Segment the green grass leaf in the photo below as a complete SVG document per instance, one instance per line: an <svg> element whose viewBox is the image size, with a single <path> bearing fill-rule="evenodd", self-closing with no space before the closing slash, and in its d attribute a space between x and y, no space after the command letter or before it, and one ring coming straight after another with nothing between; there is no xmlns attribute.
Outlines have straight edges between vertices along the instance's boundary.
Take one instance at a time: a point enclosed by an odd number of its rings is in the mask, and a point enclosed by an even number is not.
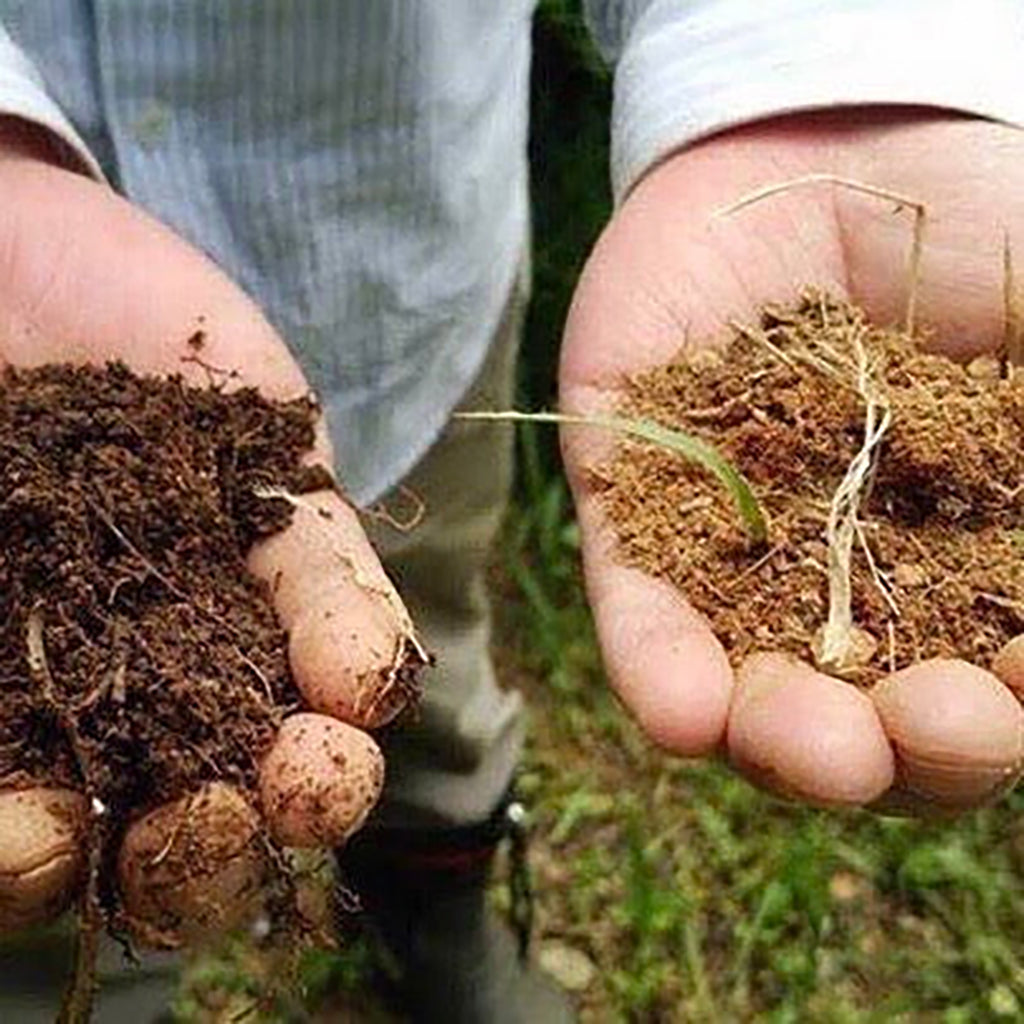
<svg viewBox="0 0 1024 1024"><path fill-rule="evenodd" d="M668 428L651 420L606 416L583 416L548 412L526 413L515 411L478 411L454 414L456 419L586 426L602 429L648 442L677 453L686 459L701 466L716 477L729 493L742 520L752 546L757 547L765 545L768 539L768 527L767 520L750 485L738 470L714 447L702 439L690 434Z"/></svg>

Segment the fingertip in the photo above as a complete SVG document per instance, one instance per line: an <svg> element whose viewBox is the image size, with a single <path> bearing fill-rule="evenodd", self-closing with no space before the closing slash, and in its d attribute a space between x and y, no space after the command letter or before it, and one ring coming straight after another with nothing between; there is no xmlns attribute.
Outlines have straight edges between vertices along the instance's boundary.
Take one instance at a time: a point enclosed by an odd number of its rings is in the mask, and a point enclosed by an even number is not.
<svg viewBox="0 0 1024 1024"><path fill-rule="evenodd" d="M296 683L312 710L367 728L378 728L396 717L417 692L415 680L421 657L403 605L369 543L354 511L334 492L321 492L299 497L290 526L254 546L248 557L249 570L269 584L277 616L289 633L289 657Z"/></svg>
<svg viewBox="0 0 1024 1024"><path fill-rule="evenodd" d="M355 727L319 714L299 713L286 720L261 769L261 802L273 837L284 846L336 848L360 828L380 797L384 780L384 759L377 745L370 736Z"/></svg>
<svg viewBox="0 0 1024 1024"><path fill-rule="evenodd" d="M1014 784L1024 762L1024 711L1012 692L995 675L961 660L935 659L908 667L881 680L870 694L897 755L899 784L924 801L942 808L969 808L990 799Z"/></svg>
<svg viewBox="0 0 1024 1024"><path fill-rule="evenodd" d="M260 816L241 790L217 781L146 814L127 829L118 857L118 878L127 928L141 944L157 948L171 948L191 944L241 925L258 910L266 868Z"/></svg>
<svg viewBox="0 0 1024 1024"><path fill-rule="evenodd" d="M998 653L992 663L992 672L1008 687L1012 690L1019 699L1024 699L1024 633L1008 642Z"/></svg>
<svg viewBox="0 0 1024 1024"><path fill-rule="evenodd" d="M759 785L782 795L823 805L862 806L877 798L891 785L894 775L893 753L869 697L854 687L782 654L766 653L750 656L738 669L736 690L730 714L727 741L730 758L737 767Z"/></svg>
<svg viewBox="0 0 1024 1024"><path fill-rule="evenodd" d="M9 933L54 919L70 905L78 886L84 864L83 842L88 820L88 803L82 794L64 789L33 787L20 790L0 790L0 933Z"/></svg>

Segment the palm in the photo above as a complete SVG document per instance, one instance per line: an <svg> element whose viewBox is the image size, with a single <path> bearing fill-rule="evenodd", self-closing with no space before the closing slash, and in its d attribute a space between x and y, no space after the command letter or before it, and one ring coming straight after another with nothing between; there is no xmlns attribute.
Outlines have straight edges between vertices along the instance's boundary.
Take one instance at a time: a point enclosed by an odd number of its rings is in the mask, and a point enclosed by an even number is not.
<svg viewBox="0 0 1024 1024"><path fill-rule="evenodd" d="M187 340L198 328L204 330L203 363L237 372L236 383L255 386L273 398L299 397L309 389L283 343L250 300L198 252L107 189L38 160L35 154L0 147L0 192L17 200L0 204L0 362L23 366L62 361L96 363L118 358L142 373L179 373L201 384L208 380ZM338 683L378 669L375 659L390 659L404 626L397 620L399 606L354 514L334 492L310 495L331 525L310 532L300 520L250 554L251 568L272 583L281 623L294 634L304 633L308 642L304 665L293 665L297 682L317 715L307 717L305 729L292 729L271 754L281 776L325 771L322 736L333 728L324 716L338 714ZM293 845L331 844L341 839L326 801L319 806L285 810L269 824ZM0 932L48 912L0 890ZM46 836L53 825L45 809L35 808L36 820L22 802L16 809L26 829ZM56 892L76 874L74 858L64 858L51 885ZM358 650L350 643L340 652L335 633L343 626L346 635L369 636L373 642ZM337 561L323 557L330 547L350 569L339 573ZM328 462L327 441L321 441L316 456ZM34 851L24 844L26 862L32 862ZM330 663L316 651L333 651ZM0 833L0 848L10 838Z"/></svg>
<svg viewBox="0 0 1024 1024"><path fill-rule="evenodd" d="M105 188L36 161L13 161L3 167L5 193L19 198L0 210L0 242L4 271L0 288L0 356L19 366L56 361L98 362L118 357L140 372L173 373L204 379L200 367L182 360L191 354L186 339L201 325L209 346L204 358L214 365L240 369L246 382L280 398L301 395L306 389L300 372L284 346L251 301L196 250Z"/></svg>
<svg viewBox="0 0 1024 1024"><path fill-rule="evenodd" d="M994 347L1002 333L1002 249L1005 232L1024 241L1024 215L1015 200L1024 135L996 125L929 115L882 112L861 117L821 115L787 119L718 137L669 160L639 185L610 224L587 266L567 328L562 369L562 404L575 411L602 408L613 402L617 377L672 359L685 336L692 341L719 336L729 319L752 320L762 303L794 297L798 289L811 283L848 296L877 318L898 321L906 303L910 215L896 216L890 204L826 187L797 190L723 218L714 213L762 186L823 172L872 183L926 203L929 212L920 297L920 318L936 330L935 342L957 356ZM822 803L866 803L884 793L895 776L890 738L870 698L846 685L770 658L754 662L735 679L726 656L701 619L670 589L616 563L607 532L579 471L609 442L580 432L567 438L566 450L584 531L588 588L612 682L648 732L667 748L685 754L702 754L724 746L736 765L774 788ZM941 803L972 804L992 789L992 759L1012 770L1024 754L1020 711L1004 686L964 664L949 668L919 667L909 689L901 683L899 716L916 742L941 745L962 762L957 791L921 794Z"/></svg>

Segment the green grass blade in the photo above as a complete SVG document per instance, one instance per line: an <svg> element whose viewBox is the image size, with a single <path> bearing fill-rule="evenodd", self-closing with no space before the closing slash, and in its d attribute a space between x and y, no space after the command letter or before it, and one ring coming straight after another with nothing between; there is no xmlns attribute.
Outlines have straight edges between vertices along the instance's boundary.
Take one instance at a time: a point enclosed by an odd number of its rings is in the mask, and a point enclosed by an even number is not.
<svg viewBox="0 0 1024 1024"><path fill-rule="evenodd" d="M582 416L549 412L527 413L515 411L487 412L489 411L456 413L458 419L589 426L644 440L677 453L712 473L728 491L734 501L753 547L767 544L768 534L767 520L748 482L716 448L698 437L668 428L650 420L637 420L611 416Z"/></svg>

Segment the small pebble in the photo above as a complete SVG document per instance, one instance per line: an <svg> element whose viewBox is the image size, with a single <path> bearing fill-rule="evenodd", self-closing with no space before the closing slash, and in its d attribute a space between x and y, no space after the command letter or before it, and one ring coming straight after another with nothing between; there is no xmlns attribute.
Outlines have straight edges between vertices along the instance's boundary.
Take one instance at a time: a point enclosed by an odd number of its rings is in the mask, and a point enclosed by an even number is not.
<svg viewBox="0 0 1024 1024"><path fill-rule="evenodd" d="M566 991L572 993L579 993L588 989L596 977L597 969L593 961L582 951L559 940L550 940L541 946L538 956L539 966L548 974Z"/></svg>

